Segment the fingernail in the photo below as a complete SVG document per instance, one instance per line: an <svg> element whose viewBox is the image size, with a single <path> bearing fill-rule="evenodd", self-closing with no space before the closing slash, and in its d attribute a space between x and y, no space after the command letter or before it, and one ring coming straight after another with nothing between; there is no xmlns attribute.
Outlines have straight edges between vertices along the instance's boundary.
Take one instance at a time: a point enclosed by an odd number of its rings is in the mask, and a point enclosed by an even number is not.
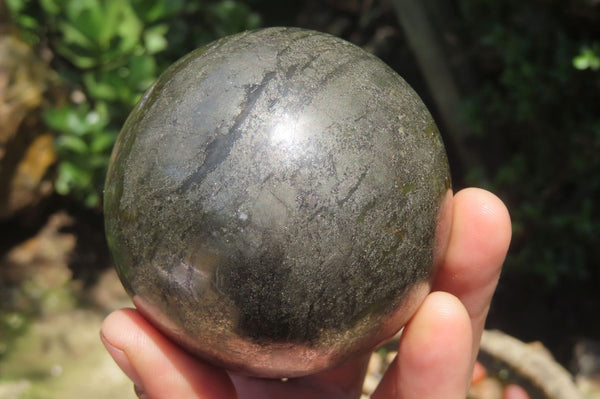
<svg viewBox="0 0 600 399"><path fill-rule="evenodd" d="M119 348L113 345L106 339L102 333L101 333L100 337L102 342L106 349L117 364L120 368L134 384L135 386L142 387L141 379L137 373L132 366L125 352Z"/></svg>

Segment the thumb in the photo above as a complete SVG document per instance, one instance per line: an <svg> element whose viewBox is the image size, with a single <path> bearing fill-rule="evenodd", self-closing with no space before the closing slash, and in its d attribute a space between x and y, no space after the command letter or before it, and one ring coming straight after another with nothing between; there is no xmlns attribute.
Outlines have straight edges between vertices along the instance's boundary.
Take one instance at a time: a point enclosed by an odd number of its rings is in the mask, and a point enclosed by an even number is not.
<svg viewBox="0 0 600 399"><path fill-rule="evenodd" d="M171 342L143 318L135 309L123 309L112 313L106 318L101 329L101 339L108 351L119 366L134 383L138 396L159 399L175 398L236 399L235 389L227 373L223 370L215 368L193 357Z"/></svg>

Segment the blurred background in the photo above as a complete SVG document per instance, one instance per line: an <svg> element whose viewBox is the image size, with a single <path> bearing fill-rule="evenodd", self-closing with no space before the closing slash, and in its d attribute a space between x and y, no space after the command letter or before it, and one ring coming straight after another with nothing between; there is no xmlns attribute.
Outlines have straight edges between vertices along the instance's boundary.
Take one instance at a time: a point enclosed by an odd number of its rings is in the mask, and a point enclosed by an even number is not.
<svg viewBox="0 0 600 399"><path fill-rule="evenodd" d="M414 87L433 112L447 145L455 189L475 185L494 191L506 202L513 219L513 241L487 325L526 341L541 341L564 367L575 373L599 373L599 357L581 357L600 352L600 29L600 0L290 0L208 1L158 0L0 0L0 398L18 398L125 397L133 391L104 353L97 335L101 320L110 310L130 304L113 272L102 230L102 189L105 171L115 137L133 105L164 69L182 55L221 36L263 26L297 26L319 30L345 38L382 58Z"/></svg>

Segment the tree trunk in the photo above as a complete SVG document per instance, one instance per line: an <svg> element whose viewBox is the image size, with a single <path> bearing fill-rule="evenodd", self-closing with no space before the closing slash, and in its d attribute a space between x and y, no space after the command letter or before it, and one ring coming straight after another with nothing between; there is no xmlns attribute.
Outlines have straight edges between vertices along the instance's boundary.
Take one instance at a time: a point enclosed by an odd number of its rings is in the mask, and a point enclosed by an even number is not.
<svg viewBox="0 0 600 399"><path fill-rule="evenodd" d="M421 0L393 0L395 11L399 22L407 38L408 43L414 54L431 94L444 126L447 131L445 135L448 139L449 144L456 154L462 167L467 170L477 166L478 162L476 154L468 149L467 142L469 131L460 119L461 95L443 48L443 44L433 25L425 3ZM430 7L435 4L430 2Z"/></svg>

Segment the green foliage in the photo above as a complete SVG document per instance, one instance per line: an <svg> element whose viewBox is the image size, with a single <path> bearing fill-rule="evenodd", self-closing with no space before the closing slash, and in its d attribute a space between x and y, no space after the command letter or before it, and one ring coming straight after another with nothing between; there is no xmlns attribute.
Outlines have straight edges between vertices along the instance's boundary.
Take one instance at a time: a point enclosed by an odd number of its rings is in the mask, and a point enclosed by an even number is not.
<svg viewBox="0 0 600 399"><path fill-rule="evenodd" d="M586 6L576 1L559 2L460 0L461 12L464 19L464 36L480 57L473 59L474 69L480 71L479 79L465 109L468 122L478 134L483 148L489 151L484 169L472 174L470 184L480 184L478 177L485 175L491 178L493 189L503 195L510 207L514 224L514 243L507 265L509 272L533 274L549 288L564 280L600 282L600 248L596 242L600 231L600 111L600 49L598 45L598 20L583 17L593 14L591 9L573 13L573 8Z"/></svg>
<svg viewBox="0 0 600 399"><path fill-rule="evenodd" d="M11 346L15 339L25 332L28 326L29 320L22 312L8 312L0 311L0 359L9 353Z"/></svg>
<svg viewBox="0 0 600 399"><path fill-rule="evenodd" d="M81 200L87 207L94 207L98 205L101 199L96 185L103 181L108 162L108 156L116 138L117 132L108 128L109 118L106 103L98 102L95 109L90 110L87 103L77 106L67 106L60 108L51 108L45 115L48 126L61 133L55 140L55 146L59 157L61 161L58 167L58 174L55 183L55 190L60 194L66 195L71 193Z"/></svg>
<svg viewBox="0 0 600 399"><path fill-rule="evenodd" d="M175 0L7 0L14 21L21 27L24 37L34 44L47 46L54 55L53 64L74 94L72 103L49 109L45 119L48 125L57 132L56 147L60 159L55 187L58 193L73 196L91 208L100 205L102 187L111 150L117 134L130 110L163 70L177 59L193 49L221 36L259 27L260 17L241 1L227 0L206 2Z"/></svg>
<svg viewBox="0 0 600 399"><path fill-rule="evenodd" d="M590 69L596 71L600 69L600 44L595 44L592 46L584 46L579 54L573 59L573 63L574 67L580 70Z"/></svg>

